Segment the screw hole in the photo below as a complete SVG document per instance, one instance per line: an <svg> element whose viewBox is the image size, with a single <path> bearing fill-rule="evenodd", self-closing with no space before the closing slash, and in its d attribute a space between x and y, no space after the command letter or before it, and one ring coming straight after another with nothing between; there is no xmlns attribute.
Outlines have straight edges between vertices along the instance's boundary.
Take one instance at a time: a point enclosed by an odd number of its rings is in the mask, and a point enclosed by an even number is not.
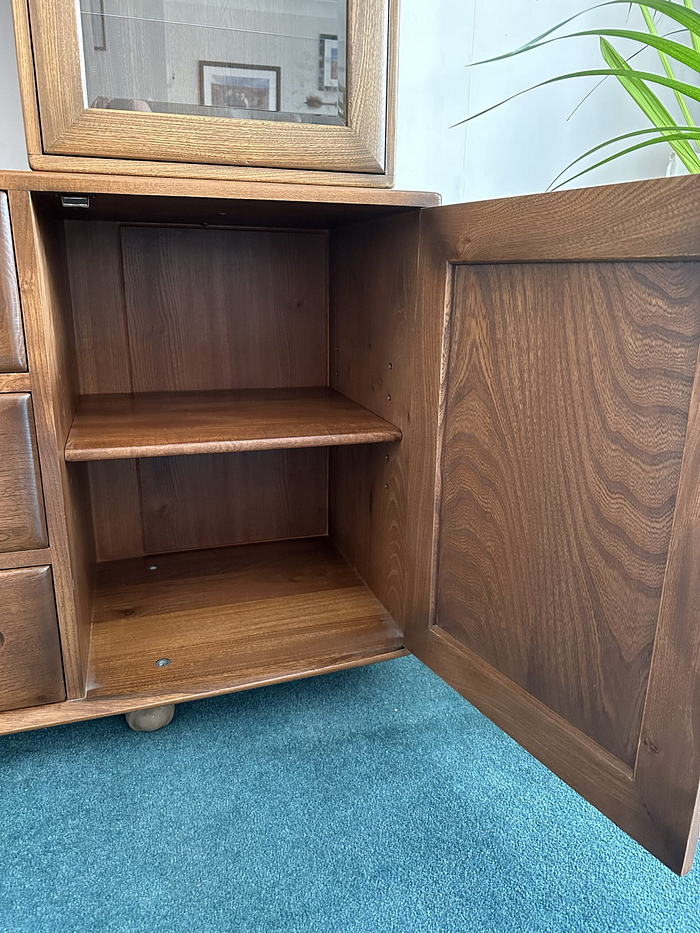
<svg viewBox="0 0 700 933"><path fill-rule="evenodd" d="M389 462L390 458L390 457L387 453L386 457L386 461Z"/></svg>
<svg viewBox="0 0 700 933"><path fill-rule="evenodd" d="M169 658L159 658L154 664L158 667L164 667L169 666L171 662Z"/></svg>
<svg viewBox="0 0 700 933"><path fill-rule="evenodd" d="M391 394L388 394L387 397L387 398L390 402L391 398Z"/></svg>
<svg viewBox="0 0 700 933"><path fill-rule="evenodd" d="M393 368L393 363L390 362L388 366L389 370L392 370Z"/></svg>
<svg viewBox="0 0 700 933"><path fill-rule="evenodd" d="M388 490L389 486L389 484L387 483L385 483L385 490Z"/></svg>

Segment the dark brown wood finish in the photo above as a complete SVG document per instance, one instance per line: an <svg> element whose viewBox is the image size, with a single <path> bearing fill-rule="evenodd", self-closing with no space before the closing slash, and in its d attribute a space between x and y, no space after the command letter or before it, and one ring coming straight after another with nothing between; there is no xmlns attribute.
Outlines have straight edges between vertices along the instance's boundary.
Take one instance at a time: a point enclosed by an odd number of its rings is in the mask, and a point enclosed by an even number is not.
<svg viewBox="0 0 700 933"><path fill-rule="evenodd" d="M359 658L395 652L402 647L402 632L373 594L325 537L176 554L103 564L99 568L93 620L89 698L148 694L236 685L282 674L293 675L335 665L351 664ZM171 660L169 666L157 667L155 662L162 657Z"/></svg>
<svg viewBox="0 0 700 933"><path fill-rule="evenodd" d="M8 373L25 372L27 368L22 319L7 194L0 190L0 373Z"/></svg>
<svg viewBox="0 0 700 933"><path fill-rule="evenodd" d="M327 325L326 236L322 233L205 230L123 227L121 233L132 386L133 392L181 391L207 389L319 386L327 385Z"/></svg>
<svg viewBox="0 0 700 933"><path fill-rule="evenodd" d="M49 535L67 695L71 698L84 696L88 652L94 554L85 464L77 465L69 471L64 459L63 450L78 398L78 381L63 228L47 222L35 212L29 192L32 176L27 173L24 177L27 190L14 189L9 192L10 208L32 385L32 396Z"/></svg>
<svg viewBox="0 0 700 933"><path fill-rule="evenodd" d="M81 397L64 453L68 461L78 461L173 456L192 454L326 446L399 440L402 434L399 429L331 389L324 388L182 392L157 392L126 395L98 395Z"/></svg>
<svg viewBox="0 0 700 933"><path fill-rule="evenodd" d="M676 872L688 871L697 840L696 798L700 779L700 713L694 700L700 681L700 631L689 620L700 599L694 565L699 548L696 474L700 266L672 261L675 252L690 260L700 251L693 240L700 189L695 178L662 190L658 182L543 197L426 210L421 245L421 299L424 309L449 310L441 395L434 415L440 422L434 569L430 620L407 628L406 646ZM633 210L636 192L650 216ZM597 208L618 222L603 227ZM500 262L495 265L454 265L472 260ZM530 232L518 240L512 229Z"/></svg>
<svg viewBox="0 0 700 933"><path fill-rule="evenodd" d="M432 506L430 487L411 497L411 480L418 471L419 446L417 440L423 428L419 416L421 401L414 396L422 375L431 365L425 338L432 324L419 313L416 301L419 215L396 216L332 231L330 254L331 285L330 384L338 390L401 428L403 437L400 443L332 449L331 453L329 529L335 543L402 627L409 613L409 588L418 564L430 561L430 543L411 537L409 516L419 514L422 505Z"/></svg>
<svg viewBox="0 0 700 933"><path fill-rule="evenodd" d="M44 508L30 394L7 394L0 397L0 551L15 551L42 548L48 545Z"/></svg>
<svg viewBox="0 0 700 933"><path fill-rule="evenodd" d="M92 462L89 467L97 553L99 561L118 560L153 553L227 546L302 536L308 537L327 534L327 451L320 448L135 460Z"/></svg>
<svg viewBox="0 0 700 933"><path fill-rule="evenodd" d="M47 566L0 571L0 711L54 703L65 699L65 692L51 571Z"/></svg>

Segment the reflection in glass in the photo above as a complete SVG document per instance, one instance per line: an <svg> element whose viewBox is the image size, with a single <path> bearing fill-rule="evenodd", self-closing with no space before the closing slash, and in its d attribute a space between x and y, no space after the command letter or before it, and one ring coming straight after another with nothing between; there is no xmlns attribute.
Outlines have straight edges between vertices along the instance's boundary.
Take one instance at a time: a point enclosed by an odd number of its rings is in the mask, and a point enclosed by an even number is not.
<svg viewBox="0 0 700 933"><path fill-rule="evenodd" d="M129 0L80 0L87 100L89 107L267 120L335 124L345 124L346 0Z"/></svg>

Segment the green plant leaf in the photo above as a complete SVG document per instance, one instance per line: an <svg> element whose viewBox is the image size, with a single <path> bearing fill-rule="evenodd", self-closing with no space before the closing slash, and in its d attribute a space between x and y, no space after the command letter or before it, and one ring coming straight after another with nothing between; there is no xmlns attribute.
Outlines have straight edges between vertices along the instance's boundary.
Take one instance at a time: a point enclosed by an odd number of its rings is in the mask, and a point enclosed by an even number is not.
<svg viewBox="0 0 700 933"><path fill-rule="evenodd" d="M593 147L571 162L557 175L548 188L553 188L560 178L576 165L595 153L617 142L643 135L655 134L657 142L667 142L667 133L660 133L661 130L677 134L681 139L700 140L700 127L692 128L675 126L660 128L652 127L627 133L610 139Z"/></svg>
<svg viewBox="0 0 700 933"><path fill-rule="evenodd" d="M697 34L691 31L690 35L693 47L695 51L700 53L700 35ZM686 8L694 11L694 7L693 0L683 0Z"/></svg>
<svg viewBox="0 0 700 933"><path fill-rule="evenodd" d="M656 127L673 126L675 122L669 111L643 80L639 80L639 73L632 69L612 45L606 39L600 38L601 51L605 60L612 68L621 72L617 77L621 84L639 107ZM700 161L689 142L674 140L670 144L688 170L695 173L700 172ZM682 83L668 78L674 84Z"/></svg>
<svg viewBox="0 0 700 933"><path fill-rule="evenodd" d="M620 38L641 43L657 49L661 53L669 56L700 73L700 54L681 43L670 40L657 34L625 29L591 29L566 34L548 39L540 43L529 45L518 50L495 58L473 63L470 67L506 59L553 43L569 39L593 36L600 37Z"/></svg>
<svg viewBox="0 0 700 933"><path fill-rule="evenodd" d="M580 77L592 77L613 76L628 77L632 76L641 81L648 81L665 86L678 91L688 97L700 102L700 89L684 82L648 72L634 70L627 66L627 70L614 68L604 69L589 69L558 76L548 79L516 93L501 101L453 125L458 126L471 121L535 89L565 80ZM610 2L617 2L617 0L610 0Z"/></svg>
<svg viewBox="0 0 700 933"><path fill-rule="evenodd" d="M691 36L700 37L700 14L694 11L692 5L687 2L682 5L671 0L624 0L604 0L604 2L593 5L569 17L514 51L488 59L473 63L472 67L476 65L490 63L520 54L539 44L543 44L543 40L579 17L589 12L612 5L645 6L663 13L690 31ZM700 47L695 50L700 52Z"/></svg>
<svg viewBox="0 0 700 933"><path fill-rule="evenodd" d="M668 143L672 137L664 136L656 139L644 141L616 153L590 166L578 173L568 178L556 185L550 186L550 190L556 190L595 169L627 154L649 146ZM677 136L678 139L686 139L688 131L680 127ZM694 174L700 173L700 169Z"/></svg>
<svg viewBox="0 0 700 933"><path fill-rule="evenodd" d="M687 125L691 126L695 125L686 101L682 94L674 92L676 99ZM651 37L658 37L658 32L653 17L646 6L641 6L641 10ZM675 74L669 60L669 56L657 46L659 57L665 72L668 77L675 78Z"/></svg>
<svg viewBox="0 0 700 933"><path fill-rule="evenodd" d="M663 127L651 127L626 133L609 139L593 147L569 163L555 178L549 187L551 187L557 182L559 178L580 162L597 152L617 142L636 137L654 134L658 137L659 141L665 141L666 137L663 132L679 133L683 138L691 140L700 140L700 127L687 128L674 125Z"/></svg>

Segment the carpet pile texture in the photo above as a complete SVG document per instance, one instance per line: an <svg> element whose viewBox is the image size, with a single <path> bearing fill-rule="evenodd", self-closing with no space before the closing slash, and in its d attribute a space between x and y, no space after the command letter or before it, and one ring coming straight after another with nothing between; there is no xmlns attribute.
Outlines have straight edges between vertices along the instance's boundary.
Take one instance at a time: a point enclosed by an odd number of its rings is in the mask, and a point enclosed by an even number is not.
<svg viewBox="0 0 700 933"><path fill-rule="evenodd" d="M700 933L700 869L678 880L412 657L379 665L180 706L170 727L153 734L131 733L122 716L0 738L0 930L4 933L306 933L672 933Z"/></svg>

